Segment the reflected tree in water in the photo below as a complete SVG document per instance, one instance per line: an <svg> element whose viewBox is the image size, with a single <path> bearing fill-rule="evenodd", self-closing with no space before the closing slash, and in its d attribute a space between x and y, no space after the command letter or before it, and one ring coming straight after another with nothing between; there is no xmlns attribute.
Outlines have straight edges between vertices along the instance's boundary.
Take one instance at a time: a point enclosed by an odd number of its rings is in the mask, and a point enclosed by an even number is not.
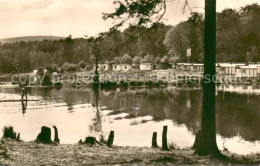
<svg viewBox="0 0 260 166"><path fill-rule="evenodd" d="M24 115L26 113L27 107L27 100L25 101L21 101L22 107L22 114Z"/></svg>
<svg viewBox="0 0 260 166"><path fill-rule="evenodd" d="M95 85L93 85L93 97L94 101L92 102L92 106L94 106L96 110L96 116L93 120L93 125L90 126L90 131L97 133L101 133L102 136L102 119L101 114L99 108L99 85L97 84Z"/></svg>

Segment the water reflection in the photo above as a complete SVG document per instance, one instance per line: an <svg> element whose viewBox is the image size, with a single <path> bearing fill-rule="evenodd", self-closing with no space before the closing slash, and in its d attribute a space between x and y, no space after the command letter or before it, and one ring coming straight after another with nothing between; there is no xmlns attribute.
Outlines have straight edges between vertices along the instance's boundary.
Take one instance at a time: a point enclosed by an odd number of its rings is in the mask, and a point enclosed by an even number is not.
<svg viewBox="0 0 260 166"><path fill-rule="evenodd" d="M22 114L24 115L26 113L27 105L27 100L25 101L21 101L22 107Z"/></svg>
<svg viewBox="0 0 260 166"><path fill-rule="evenodd" d="M45 88L30 88L27 90L28 94L28 99L38 99L41 101L24 103L0 103L1 114L0 119L0 125L1 129L5 125L13 125L18 132L22 133L21 138L27 141L34 140L42 125L55 125L59 127L60 133L61 143L76 143L78 140L90 135L98 137L102 135L108 136L110 129L115 131L115 145L140 146L150 146L152 132L161 133L162 125L168 125L169 129L168 134L168 138L169 142L174 142L181 147L192 146L194 139L194 135L200 127L202 104L202 91L199 87L188 88L168 87L166 88L157 88L137 89L139 88L107 90L109 89L92 89L82 88L78 89L66 88L59 89ZM241 153L260 152L259 148L253 148L260 144L260 131L254 130L260 127L259 123L260 117L260 97L257 89L251 88L219 86L216 98L216 110L217 140L221 150L224 141L226 147L233 152ZM0 95L6 99L20 99L20 91L18 87L8 86L0 86ZM250 147L243 151L241 148Z"/></svg>
<svg viewBox="0 0 260 166"><path fill-rule="evenodd" d="M94 88L93 86L93 101L91 103L93 107L95 107L96 114L94 118L93 119L93 124L89 126L91 132L100 133L102 136L102 123L101 114L99 110L99 86L95 86Z"/></svg>

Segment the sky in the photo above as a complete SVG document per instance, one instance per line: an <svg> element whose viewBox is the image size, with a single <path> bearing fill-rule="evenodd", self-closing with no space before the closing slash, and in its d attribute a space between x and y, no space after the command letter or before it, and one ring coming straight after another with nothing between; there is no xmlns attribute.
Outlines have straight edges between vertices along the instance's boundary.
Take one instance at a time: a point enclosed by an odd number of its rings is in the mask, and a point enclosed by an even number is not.
<svg viewBox="0 0 260 166"><path fill-rule="evenodd" d="M102 20L102 13L108 13L113 11L115 7L113 3L114 0L0 0L0 39L12 37L42 35L62 36L65 37L71 34L73 38L79 37L83 37L86 35L91 36L108 30L112 25L112 21L106 21ZM189 16L190 10L186 9L185 13L182 12L183 2L185 0L167 0L167 11L165 15L165 24L175 25L182 21L186 20ZM219 12L226 8L238 9L243 6L250 4L259 2L259 0L217 0L217 11ZM204 4L204 0L189 0L189 4L192 10L195 11L203 12Z"/></svg>

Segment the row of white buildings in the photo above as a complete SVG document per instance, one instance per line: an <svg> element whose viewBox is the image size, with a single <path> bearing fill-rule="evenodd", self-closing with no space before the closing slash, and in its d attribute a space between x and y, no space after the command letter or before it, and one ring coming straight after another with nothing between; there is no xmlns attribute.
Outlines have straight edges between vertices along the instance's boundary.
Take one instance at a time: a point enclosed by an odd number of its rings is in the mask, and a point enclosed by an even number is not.
<svg viewBox="0 0 260 166"><path fill-rule="evenodd" d="M98 64L98 70L109 71L129 71L135 68L136 69L143 71L162 70L170 68L175 68L176 70L189 71L197 72L202 74L204 70L204 65L201 63L178 63L173 65L159 64L147 63L143 63L136 65L125 64L107 63L102 63ZM216 63L216 73L220 75L238 77L255 78L260 77L260 63L251 63L247 64L243 63Z"/></svg>
<svg viewBox="0 0 260 166"><path fill-rule="evenodd" d="M260 63L251 63L247 64L241 63L216 63L216 73L220 75L224 75L236 77L255 78L260 77ZM203 73L204 69L204 65L203 64L195 63L177 63L176 65L176 69L178 70L189 71L193 71Z"/></svg>
<svg viewBox="0 0 260 166"><path fill-rule="evenodd" d="M169 65L163 64L144 63L138 64L139 65L133 64L134 65L126 64L106 63L102 63L98 64L98 70L108 71L112 70L113 71L129 71L133 69L133 68L138 69L142 71L147 71L156 70L165 69L169 68ZM94 67L95 69L95 66Z"/></svg>

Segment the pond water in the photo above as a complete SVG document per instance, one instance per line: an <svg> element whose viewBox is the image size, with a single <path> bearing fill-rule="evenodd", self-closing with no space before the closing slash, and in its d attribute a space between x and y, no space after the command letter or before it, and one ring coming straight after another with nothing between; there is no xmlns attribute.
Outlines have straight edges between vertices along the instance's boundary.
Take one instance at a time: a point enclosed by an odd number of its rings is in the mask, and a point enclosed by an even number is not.
<svg viewBox="0 0 260 166"><path fill-rule="evenodd" d="M115 135L114 144L122 146L151 146L152 135L153 131L158 133L158 144L161 145L161 135L164 124L168 126L168 142L182 148L193 146L196 131L200 128L200 122L202 106L202 89L198 87L189 88L165 87L166 88L138 89L129 89L99 90L98 96L91 88L79 88L81 89L67 88L58 89L52 88L27 88L28 96L29 99L35 99L40 101L29 101L26 106L19 102L0 102L0 129L7 125L12 125L17 133L21 133L21 138L25 141L31 141L35 140L43 125L50 127L56 125L59 131L60 142L65 144L76 143L87 136L94 136L98 138L102 135L107 138L110 130L115 130ZM224 86L219 88L216 94L216 113L217 135L217 142L220 149L224 146L230 151L240 154L247 154L260 152L260 95L259 90L251 87L242 87ZM19 86L5 84L0 86L0 100L19 99L21 98Z"/></svg>

